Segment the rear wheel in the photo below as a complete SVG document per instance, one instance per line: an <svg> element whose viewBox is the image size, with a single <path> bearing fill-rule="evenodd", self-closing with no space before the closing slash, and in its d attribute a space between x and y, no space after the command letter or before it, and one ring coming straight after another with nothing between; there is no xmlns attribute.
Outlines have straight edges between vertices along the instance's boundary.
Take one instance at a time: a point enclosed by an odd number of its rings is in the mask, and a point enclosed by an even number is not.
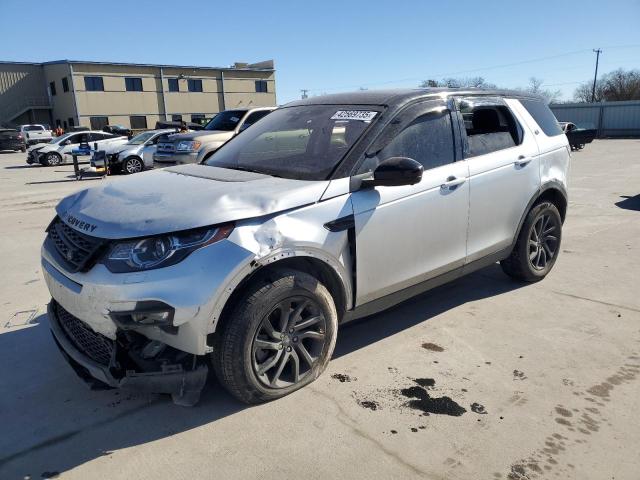
<svg viewBox="0 0 640 480"><path fill-rule="evenodd" d="M44 161L45 165L50 166L56 166L61 164L62 163L62 159L60 155L59 154L54 152L50 152L45 155L45 159Z"/></svg>
<svg viewBox="0 0 640 480"><path fill-rule="evenodd" d="M141 159L137 157L128 157L124 162L122 166L122 171L127 174L139 173L144 170L144 165Z"/></svg>
<svg viewBox="0 0 640 480"><path fill-rule="evenodd" d="M212 357L213 365L219 380L235 397L246 403L260 403L282 397L314 381L326 368L334 349L337 332L337 315L333 299L325 286L312 276L295 270L280 270L252 282L237 302L232 314L221 328Z"/></svg>
<svg viewBox="0 0 640 480"><path fill-rule="evenodd" d="M501 262L502 269L508 275L517 279L532 282L540 280L550 272L557 259L560 247L562 231L562 222L561 217L556 206L549 202L541 202L533 207L526 217L515 246L510 256Z"/></svg>

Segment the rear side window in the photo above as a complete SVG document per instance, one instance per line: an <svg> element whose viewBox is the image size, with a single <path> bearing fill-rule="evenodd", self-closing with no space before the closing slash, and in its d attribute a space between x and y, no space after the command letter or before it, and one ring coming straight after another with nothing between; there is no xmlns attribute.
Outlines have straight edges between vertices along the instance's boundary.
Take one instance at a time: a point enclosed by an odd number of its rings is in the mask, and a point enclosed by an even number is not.
<svg viewBox="0 0 640 480"><path fill-rule="evenodd" d="M563 132L554 114L544 102L531 99L520 99L519 101L533 118L542 130L547 136L556 136L562 134Z"/></svg>
<svg viewBox="0 0 640 480"><path fill-rule="evenodd" d="M426 170L454 162L454 141L451 118L448 111L424 114L414 120L377 154L377 162L365 161L365 171L371 171L375 169L378 163L392 157L409 157L421 163Z"/></svg>
<svg viewBox="0 0 640 480"><path fill-rule="evenodd" d="M464 100L458 104L463 117L465 129L468 141L467 157L474 157L517 146L522 142L522 128L505 105L492 105L480 99L477 104L472 101Z"/></svg>
<svg viewBox="0 0 640 480"><path fill-rule="evenodd" d="M244 122L245 127L253 124L271 112L268 110L263 110L265 111L260 111L254 112L249 115Z"/></svg>

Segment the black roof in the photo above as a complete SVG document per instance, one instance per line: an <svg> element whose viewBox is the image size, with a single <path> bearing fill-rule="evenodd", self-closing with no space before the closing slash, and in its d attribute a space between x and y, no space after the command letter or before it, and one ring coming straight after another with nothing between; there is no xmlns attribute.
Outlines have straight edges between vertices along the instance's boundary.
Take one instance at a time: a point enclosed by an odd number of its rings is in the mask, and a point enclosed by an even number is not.
<svg viewBox="0 0 640 480"><path fill-rule="evenodd" d="M531 94L525 92L493 89L465 88L416 88L410 89L368 90L316 96L288 103L286 106L311 105L375 105L394 106L406 103L416 99L434 96L465 95L492 95L512 97L528 97L540 99L537 95Z"/></svg>

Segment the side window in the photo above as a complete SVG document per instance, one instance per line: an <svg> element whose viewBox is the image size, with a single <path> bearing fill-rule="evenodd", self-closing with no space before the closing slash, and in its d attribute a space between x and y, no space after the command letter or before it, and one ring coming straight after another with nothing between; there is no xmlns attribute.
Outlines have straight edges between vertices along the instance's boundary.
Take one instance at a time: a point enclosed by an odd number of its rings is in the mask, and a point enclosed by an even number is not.
<svg viewBox="0 0 640 480"><path fill-rule="evenodd" d="M509 109L503 105L493 105L483 101L475 104L470 101L464 100L459 103L460 111L463 117L469 148L467 157L472 157L482 155L516 146L522 143L523 130Z"/></svg>
<svg viewBox="0 0 640 480"><path fill-rule="evenodd" d="M392 157L409 157L421 163L425 170L434 168L454 162L455 158L454 148L454 140L451 117L448 111L428 113L417 118L399 133L373 158L366 162L360 173L374 170L380 162Z"/></svg>
<svg viewBox="0 0 640 480"><path fill-rule="evenodd" d="M78 145L80 142L82 138L82 135L72 135L66 140L68 141L70 145Z"/></svg>
<svg viewBox="0 0 640 480"><path fill-rule="evenodd" d="M253 124L271 112L269 110L265 110L263 111L259 111L251 113L245 120L243 125L246 127Z"/></svg>
<svg viewBox="0 0 640 480"><path fill-rule="evenodd" d="M563 132L555 116L546 104L542 101L531 99L520 99L519 101L533 118L547 136L552 136L561 135Z"/></svg>

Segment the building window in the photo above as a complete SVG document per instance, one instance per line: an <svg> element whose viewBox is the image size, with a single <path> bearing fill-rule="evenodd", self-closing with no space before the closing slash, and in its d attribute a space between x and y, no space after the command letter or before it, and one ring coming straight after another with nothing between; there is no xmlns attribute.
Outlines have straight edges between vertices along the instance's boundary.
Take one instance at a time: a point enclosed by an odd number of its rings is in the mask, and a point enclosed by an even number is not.
<svg viewBox="0 0 640 480"><path fill-rule="evenodd" d="M56 89L55 82L50 82L49 87L51 95L54 96L56 95Z"/></svg>
<svg viewBox="0 0 640 480"><path fill-rule="evenodd" d="M127 92L128 91L143 91L142 83L142 79L138 77L127 77L129 78L125 78L125 83Z"/></svg>
<svg viewBox="0 0 640 480"><path fill-rule="evenodd" d="M256 80L255 83L255 91L259 93L267 93L267 81L265 80Z"/></svg>
<svg viewBox="0 0 640 480"><path fill-rule="evenodd" d="M63 130L66 132L68 128L67 121L63 121Z"/></svg>
<svg viewBox="0 0 640 480"><path fill-rule="evenodd" d="M169 92L178 92L179 90L178 78L169 78L168 81Z"/></svg>
<svg viewBox="0 0 640 480"><path fill-rule="evenodd" d="M86 76L84 77L85 85L85 89L88 91L104 91L103 77Z"/></svg>
<svg viewBox="0 0 640 480"><path fill-rule="evenodd" d="M56 127L60 127L61 125L61 121L60 119L56 119L55 122Z"/></svg>
<svg viewBox="0 0 640 480"><path fill-rule="evenodd" d="M93 116L91 117L90 118L90 125L92 130L101 130L110 123L107 116Z"/></svg>
<svg viewBox="0 0 640 480"><path fill-rule="evenodd" d="M205 116L204 114L191 114L191 122L201 124L204 122Z"/></svg>
<svg viewBox="0 0 640 480"><path fill-rule="evenodd" d="M68 122L70 127L74 127L75 123L73 117L69 117L68 120Z"/></svg>
<svg viewBox="0 0 640 480"><path fill-rule="evenodd" d="M69 86L67 77L63 77L62 80L62 85L64 93L69 91Z"/></svg>
<svg viewBox="0 0 640 480"><path fill-rule="evenodd" d="M142 115L138 115L140 116L129 116L131 128L134 129L147 129L147 121L146 116Z"/></svg>
<svg viewBox="0 0 640 480"><path fill-rule="evenodd" d="M171 117L172 121L182 121L182 115L180 114L172 114Z"/></svg>
<svg viewBox="0 0 640 480"><path fill-rule="evenodd" d="M203 91L202 84L202 80L200 79L189 79L188 82L188 88L189 92L201 92Z"/></svg>

